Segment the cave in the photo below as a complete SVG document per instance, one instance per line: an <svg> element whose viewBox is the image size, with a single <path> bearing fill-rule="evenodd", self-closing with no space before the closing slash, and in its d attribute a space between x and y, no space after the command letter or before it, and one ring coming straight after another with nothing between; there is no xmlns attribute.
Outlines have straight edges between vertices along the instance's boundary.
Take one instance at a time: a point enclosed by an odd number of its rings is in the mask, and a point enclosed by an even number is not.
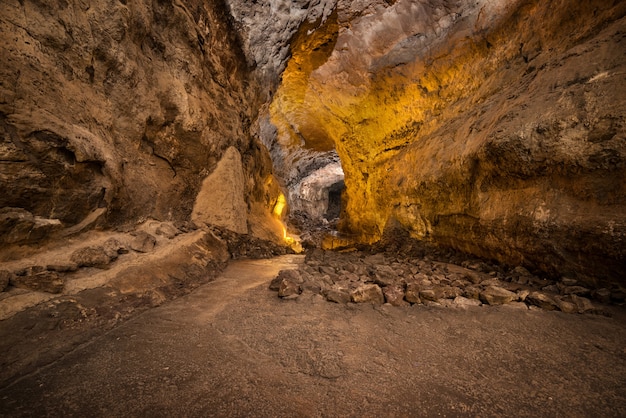
<svg viewBox="0 0 626 418"><path fill-rule="evenodd" d="M342 194L345 188L345 183L341 181L331 185L327 190L328 196L328 203L326 212L324 217L327 221L331 221L339 218L341 211Z"/></svg>
<svg viewBox="0 0 626 418"><path fill-rule="evenodd" d="M361 416L508 415L626 416L624 388L626 325L626 2L617 0L361 0L191 0L63 1L6 0L0 3L0 344L0 415L191 416Z"/></svg>

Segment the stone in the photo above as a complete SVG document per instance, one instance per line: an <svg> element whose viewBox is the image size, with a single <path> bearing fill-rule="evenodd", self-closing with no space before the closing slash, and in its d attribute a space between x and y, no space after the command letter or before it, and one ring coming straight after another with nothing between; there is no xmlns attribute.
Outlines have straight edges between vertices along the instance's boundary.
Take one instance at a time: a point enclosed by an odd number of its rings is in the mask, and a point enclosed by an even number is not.
<svg viewBox="0 0 626 418"><path fill-rule="evenodd" d="M135 234L129 245L132 250L142 253L146 253L152 251L156 245L156 238L152 235L144 231L140 231Z"/></svg>
<svg viewBox="0 0 626 418"><path fill-rule="evenodd" d="M439 289L423 289L419 291L419 296L422 301L430 301L435 302L439 300L441 295L441 293Z"/></svg>
<svg viewBox="0 0 626 418"><path fill-rule="evenodd" d="M302 273L295 269L286 269L284 270L280 270L275 278L270 282L269 289L271 290L278 291L280 287L281 282L286 279L293 282L298 284L302 282Z"/></svg>
<svg viewBox="0 0 626 418"><path fill-rule="evenodd" d="M566 295L571 295L573 294L579 296L590 296L591 294L591 290L587 288L580 286L567 286L562 289L562 293Z"/></svg>
<svg viewBox="0 0 626 418"><path fill-rule="evenodd" d="M480 287L476 286L468 286L464 289L463 294L463 296L472 299L479 299L481 291Z"/></svg>
<svg viewBox="0 0 626 418"><path fill-rule="evenodd" d="M463 308L481 306L482 304L479 300L475 299L471 299L461 296L456 296L453 301L455 306Z"/></svg>
<svg viewBox="0 0 626 418"><path fill-rule="evenodd" d="M33 215L32 213L24 209L19 208L4 207L0 209L0 245L5 244L23 244L36 242L46 238L54 232L62 229L62 222L58 219L48 219ZM4 199L8 198L5 191ZM0 206L2 203L3 198L0 198ZM4 181L3 185L7 184Z"/></svg>
<svg viewBox="0 0 626 418"><path fill-rule="evenodd" d="M79 267L76 263L70 262L68 263L50 264L46 266L46 269L52 271L60 272L64 273L65 272L72 272L77 271Z"/></svg>
<svg viewBox="0 0 626 418"><path fill-rule="evenodd" d="M408 281L407 286L405 293L405 300L410 303L417 304L421 303L420 292L420 287L417 283L413 282L409 282Z"/></svg>
<svg viewBox="0 0 626 418"><path fill-rule="evenodd" d="M589 299L581 297L574 295L570 295L571 302L575 304L578 313L582 314L587 313L595 312L595 307Z"/></svg>
<svg viewBox="0 0 626 418"><path fill-rule="evenodd" d="M497 286L488 286L484 291L480 292L479 296L481 301L490 305L500 305L509 303L513 301L517 301L518 297L517 294Z"/></svg>
<svg viewBox="0 0 626 418"><path fill-rule="evenodd" d="M538 307L545 310L554 310L558 308L558 306L554 299L545 293L537 291L534 291L529 293L525 300L529 304Z"/></svg>
<svg viewBox="0 0 626 418"><path fill-rule="evenodd" d="M282 298L286 298L291 296L298 295L302 292L299 284L295 281L290 279L285 278L281 280L278 290L278 296Z"/></svg>
<svg viewBox="0 0 626 418"><path fill-rule="evenodd" d="M180 232L174 225L168 222L163 222L157 227L156 232L157 235L161 235L167 237L165 238L171 239L175 238Z"/></svg>
<svg viewBox="0 0 626 418"><path fill-rule="evenodd" d="M13 275L10 271L4 270L0 270L0 292L4 292L7 288Z"/></svg>
<svg viewBox="0 0 626 418"><path fill-rule="evenodd" d="M626 290L622 288L616 288L618 289L613 289L611 292L611 301L618 304L623 304L626 300Z"/></svg>
<svg viewBox="0 0 626 418"><path fill-rule="evenodd" d="M554 298L557 305L559 309L560 310L565 313L574 313L578 312L578 308L576 304L572 302L565 300L562 298L557 297L555 298Z"/></svg>
<svg viewBox="0 0 626 418"><path fill-rule="evenodd" d="M111 258L102 246L90 246L81 248L73 252L70 258L71 261L80 267L94 267L103 269L108 268L111 261Z"/></svg>
<svg viewBox="0 0 626 418"><path fill-rule="evenodd" d="M11 283L14 287L24 288L29 290L52 293L62 293L64 286L64 279L56 272L47 270L32 275L12 276Z"/></svg>
<svg viewBox="0 0 626 418"><path fill-rule="evenodd" d="M105 252L110 259L113 260L117 259L119 254L125 252L123 251L129 252L126 250L124 245L120 243L117 239L113 238L109 238L104 242L102 246Z"/></svg>
<svg viewBox="0 0 626 418"><path fill-rule="evenodd" d="M602 303L607 304L611 302L611 291L605 288L601 288L593 292L593 298L599 302Z"/></svg>
<svg viewBox="0 0 626 418"><path fill-rule="evenodd" d="M386 302L394 306L406 306L410 303L404 300L405 294L403 287L398 285L394 285L390 286L387 286L382 289L384 297Z"/></svg>
<svg viewBox="0 0 626 418"><path fill-rule="evenodd" d="M460 288L452 286L444 286L441 293L441 297L445 299L454 299L460 296L464 293L463 292Z"/></svg>
<svg viewBox="0 0 626 418"><path fill-rule="evenodd" d="M216 225L241 234L248 233L247 205L245 201L245 185L241 154L236 148L231 146L225 152L214 171L204 179L193 208L192 215L192 221L197 224Z"/></svg>
<svg viewBox="0 0 626 418"><path fill-rule="evenodd" d="M349 294L352 302L359 303L370 303L380 305L384 303L384 296L381 289L378 285L374 284L365 284L360 286Z"/></svg>
<svg viewBox="0 0 626 418"><path fill-rule="evenodd" d="M561 278L561 283L565 286L574 286L579 282L575 279L564 277Z"/></svg>
<svg viewBox="0 0 626 418"><path fill-rule="evenodd" d="M518 297L519 301L523 302L527 299L526 298L530 293L530 291L526 289L521 289L516 292Z"/></svg>
<svg viewBox="0 0 626 418"><path fill-rule="evenodd" d="M326 299L331 302L343 304L346 304L351 301L351 296L349 292L344 288L339 287L335 286L323 292Z"/></svg>

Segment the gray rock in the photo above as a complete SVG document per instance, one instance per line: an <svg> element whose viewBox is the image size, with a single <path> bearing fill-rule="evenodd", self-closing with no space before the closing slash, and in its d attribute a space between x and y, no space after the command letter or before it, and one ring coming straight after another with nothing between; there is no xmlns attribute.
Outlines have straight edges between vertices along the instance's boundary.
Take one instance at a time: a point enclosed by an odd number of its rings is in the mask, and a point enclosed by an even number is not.
<svg viewBox="0 0 626 418"><path fill-rule="evenodd" d="M107 268L111 261L111 258L102 246L91 246L87 247L84 247L74 251L70 257L71 261L80 267L95 267L103 269Z"/></svg>
<svg viewBox="0 0 626 418"><path fill-rule="evenodd" d="M490 305L500 305L509 303L513 301L517 301L518 297L517 294L497 286L488 286L484 291L480 292L479 296L481 301Z"/></svg>
<svg viewBox="0 0 626 418"><path fill-rule="evenodd" d="M136 252L145 253L149 252L153 250L156 244L156 238L152 235L148 233L143 231L138 231L133 238L130 243L130 248Z"/></svg>
<svg viewBox="0 0 626 418"><path fill-rule="evenodd" d="M381 289L378 285L374 284L365 284L352 291L350 295L352 302L359 303L363 303L384 304L384 296Z"/></svg>
<svg viewBox="0 0 626 418"><path fill-rule="evenodd" d="M553 298L545 293L537 291L534 291L529 293L525 300L529 304L538 307L545 310L554 310L558 308L557 304Z"/></svg>
<svg viewBox="0 0 626 418"><path fill-rule="evenodd" d="M386 302L394 306L405 306L409 304L408 302L404 300L405 293L403 287L399 285L394 285L392 286L388 286L382 289L384 297Z"/></svg>

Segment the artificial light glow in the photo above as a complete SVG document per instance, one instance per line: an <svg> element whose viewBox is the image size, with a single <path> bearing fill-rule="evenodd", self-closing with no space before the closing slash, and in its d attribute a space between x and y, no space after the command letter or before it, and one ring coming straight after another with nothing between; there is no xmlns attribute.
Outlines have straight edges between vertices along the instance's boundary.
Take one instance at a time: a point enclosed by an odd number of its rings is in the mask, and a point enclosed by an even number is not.
<svg viewBox="0 0 626 418"><path fill-rule="evenodd" d="M286 199L283 193L280 193L278 197L275 205L273 210L273 214L280 219L283 215L283 213L287 204Z"/></svg>

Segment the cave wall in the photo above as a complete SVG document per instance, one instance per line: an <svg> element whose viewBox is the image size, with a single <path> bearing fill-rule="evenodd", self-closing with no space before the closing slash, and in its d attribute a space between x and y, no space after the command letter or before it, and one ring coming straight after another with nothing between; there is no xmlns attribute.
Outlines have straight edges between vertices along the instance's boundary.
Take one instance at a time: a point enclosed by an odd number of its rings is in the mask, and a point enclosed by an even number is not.
<svg viewBox="0 0 626 418"><path fill-rule="evenodd" d="M78 224L95 212L103 214L99 222L106 227L152 218L176 221L188 221L203 180L213 171L227 149L233 146L241 157L245 180L241 192L250 212L259 205L270 211L280 189L265 186L273 182L270 156L249 128L260 105L260 88L251 74L227 5L221 0L156 1L140 0L117 1L7 0L0 3L0 206L5 210L5 232L9 232L17 217L34 217L40 220L59 220L64 228ZM12 240L28 239L28 231Z"/></svg>
<svg viewBox="0 0 626 418"><path fill-rule="evenodd" d="M342 229L368 242L377 241L388 224L400 225L417 238L433 240L475 254L513 264L522 264L555 275L573 276L593 284L604 281L622 281L626 260L626 203L625 128L626 102L623 85L626 80L625 2L615 1L482 1L401 0L395 1L338 1L326 21L293 37L292 54L268 112L276 130L276 141L284 150L298 144L313 151L324 151L334 144L345 172L346 198Z"/></svg>

